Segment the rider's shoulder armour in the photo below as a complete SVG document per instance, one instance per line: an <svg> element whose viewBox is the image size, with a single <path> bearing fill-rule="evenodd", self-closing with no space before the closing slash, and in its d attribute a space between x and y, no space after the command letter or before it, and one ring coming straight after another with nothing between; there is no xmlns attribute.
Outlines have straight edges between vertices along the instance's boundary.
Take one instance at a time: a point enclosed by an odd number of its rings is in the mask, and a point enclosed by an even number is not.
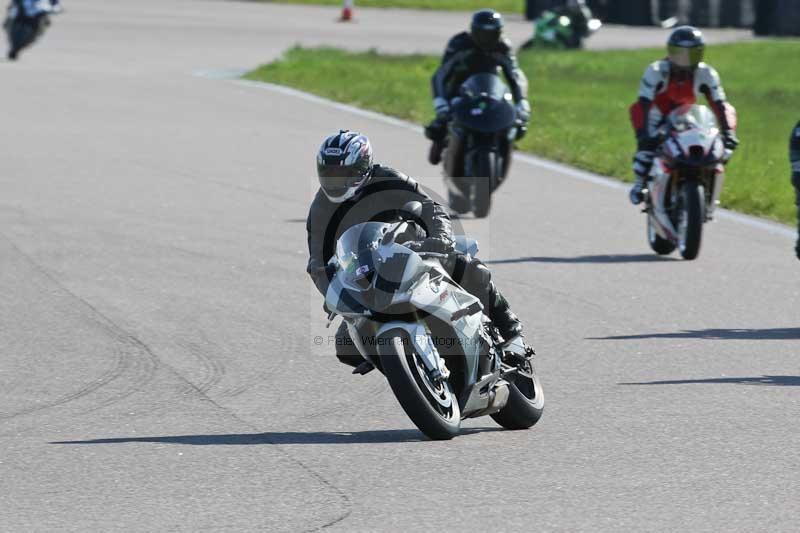
<svg viewBox="0 0 800 533"><path fill-rule="evenodd" d="M408 176L397 170L390 167L378 164L374 164L372 168L370 175L374 178L395 178L408 179Z"/></svg>
<svg viewBox="0 0 800 533"><path fill-rule="evenodd" d="M793 170L796 172L800 172L800 122L798 122L792 132L790 140L790 159L793 164Z"/></svg>
<svg viewBox="0 0 800 533"><path fill-rule="evenodd" d="M448 42L445 53L450 54L467 49L474 48L474 43L469 33L465 31L453 36Z"/></svg>
<svg viewBox="0 0 800 533"><path fill-rule="evenodd" d="M509 55L513 53L513 46L511 42L507 37L503 36L498 43L496 51L504 55Z"/></svg>
<svg viewBox="0 0 800 533"><path fill-rule="evenodd" d="M418 186L416 181L403 173L393 168L377 164L375 164L370 174L371 178L370 185L376 184L387 185L392 185L392 182L396 182L400 187L397 188L417 190Z"/></svg>
<svg viewBox="0 0 800 533"><path fill-rule="evenodd" d="M694 76L695 86L699 94L709 94L712 101L726 100L725 92L721 85L719 74L711 65L701 62L696 68Z"/></svg>
<svg viewBox="0 0 800 533"><path fill-rule="evenodd" d="M665 60L659 60L652 63L645 69L640 85L639 96L651 100L655 100L656 95L665 88L669 81L670 67L669 62Z"/></svg>

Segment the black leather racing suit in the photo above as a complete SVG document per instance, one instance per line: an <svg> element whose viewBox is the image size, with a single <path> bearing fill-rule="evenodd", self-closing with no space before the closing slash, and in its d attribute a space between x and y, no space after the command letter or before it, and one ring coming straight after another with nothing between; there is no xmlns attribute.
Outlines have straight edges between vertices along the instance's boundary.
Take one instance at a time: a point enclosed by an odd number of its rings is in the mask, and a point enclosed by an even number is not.
<svg viewBox="0 0 800 533"><path fill-rule="evenodd" d="M440 66L435 73L431 81L434 104L437 108L437 101L448 102L457 95L459 87L472 75L478 73L496 73L501 70L508 82L514 101L518 103L527 98L528 84L525 74L519 67L510 42L504 38L499 41L495 50L485 51L478 47L468 32L463 32L454 36L448 43ZM443 141L447 131L446 117L438 116L426 129L426 134L432 141Z"/></svg>
<svg viewBox="0 0 800 533"><path fill-rule="evenodd" d="M800 258L800 121L792 131L790 139L790 159L792 167L792 183L795 189L796 199L796 203L798 210L798 239L796 247L796 252L799 260Z"/></svg>
<svg viewBox="0 0 800 533"><path fill-rule="evenodd" d="M387 222L396 221L401 207L414 200L423 204L420 222L427 235L418 235L414 240L431 240L446 252L453 252L453 238L450 218L444 208L429 197L414 180L391 168L375 165L370 173L370 180L355 198L339 204L331 202L322 191L318 191L311 205L307 219L309 258L307 270L319 291L324 295L327 290L330 272L326 272L325 265L334 253L337 240L344 231L357 224L369 221ZM486 313L491 318L503 337L508 339L521 332L521 326L517 317L510 311L508 303L491 280L491 273L485 265L477 259L468 260L463 254L451 253L450 258L442 262L445 268L463 288L480 299ZM363 360L350 337L346 327L343 322L336 334L336 354L341 361L352 366L360 364Z"/></svg>

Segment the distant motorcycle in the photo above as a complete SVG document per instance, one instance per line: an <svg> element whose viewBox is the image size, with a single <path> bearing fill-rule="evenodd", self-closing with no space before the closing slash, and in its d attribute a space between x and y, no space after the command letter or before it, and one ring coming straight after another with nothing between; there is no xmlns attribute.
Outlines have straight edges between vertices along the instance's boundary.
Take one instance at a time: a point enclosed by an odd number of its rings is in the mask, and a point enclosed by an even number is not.
<svg viewBox="0 0 800 533"><path fill-rule="evenodd" d="M342 316L353 340L363 357L384 374L402 408L419 429L431 439L451 439L459 433L462 419L490 415L502 426L511 429L525 429L534 425L543 414L544 400L541 384L530 360L519 366L510 366L503 361L500 337L485 314L478 299L459 286L446 272L439 260L448 256L431 253L417 253L399 243L418 233L413 222L403 221L395 223L366 222L349 228L338 240L335 254L329 264L334 271L325 299L331 321L336 314ZM458 237L457 248L463 253L477 254L477 242Z"/></svg>
<svg viewBox="0 0 800 533"><path fill-rule="evenodd" d="M42 36L44 32L51 22L50 15L62 11L59 1L45 0L14 0L8 7L6 19L3 26L8 38L9 48L7 56L9 60L16 60L20 52L31 45Z"/></svg>
<svg viewBox="0 0 800 533"><path fill-rule="evenodd" d="M674 110L668 117L661 130L664 140L652 166L647 189L644 191L648 241L654 252L663 255L670 254L677 246L683 259L692 260L698 256L701 244L703 224L713 218L713 212L718 203L724 180L725 165L731 157L732 151L725 148L716 118L710 108L700 105L684 105Z"/></svg>
<svg viewBox="0 0 800 533"><path fill-rule="evenodd" d="M448 132L447 147L443 156L445 180L448 187L450 207L457 213L473 212L480 219L489 215L492 193L502 184L508 172L515 140L525 132L525 125L518 119L511 92L498 75L490 73L479 73L470 77L461 85L458 95L451 102L452 118Z"/></svg>
<svg viewBox="0 0 800 533"><path fill-rule="evenodd" d="M581 49L585 40L602 27L602 22L598 19L593 17L588 7L582 4L581 8L545 10L534 22L534 36L523 44L521 50L532 48L575 49Z"/></svg>

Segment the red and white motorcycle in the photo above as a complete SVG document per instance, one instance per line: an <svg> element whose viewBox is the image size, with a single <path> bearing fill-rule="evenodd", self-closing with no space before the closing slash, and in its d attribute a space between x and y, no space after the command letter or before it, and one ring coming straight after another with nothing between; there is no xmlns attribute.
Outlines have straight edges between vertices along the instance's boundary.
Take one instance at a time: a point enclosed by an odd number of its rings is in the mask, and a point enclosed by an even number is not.
<svg viewBox="0 0 800 533"><path fill-rule="evenodd" d="M699 253L704 223L711 220L723 186L725 165L732 155L732 151L724 147L722 136L715 116L708 107L700 105L684 105L674 110L667 118L662 129L665 139L651 169L648 189L644 191L647 217L647 233L650 246L657 254L666 255L678 248L682 257L688 260L695 259Z"/></svg>

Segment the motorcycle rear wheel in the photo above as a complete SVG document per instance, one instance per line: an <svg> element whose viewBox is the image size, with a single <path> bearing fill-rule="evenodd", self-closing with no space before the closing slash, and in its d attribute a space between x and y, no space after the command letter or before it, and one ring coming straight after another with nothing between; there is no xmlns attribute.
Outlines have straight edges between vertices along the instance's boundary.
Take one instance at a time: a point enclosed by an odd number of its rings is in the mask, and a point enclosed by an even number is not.
<svg viewBox="0 0 800 533"><path fill-rule="evenodd" d="M396 328L381 335L377 347L384 373L400 405L415 425L429 438L435 440L448 440L458 435L460 431L461 416L458 400L446 379L435 384L428 376L406 332Z"/></svg>
<svg viewBox="0 0 800 533"><path fill-rule="evenodd" d="M515 430L528 429L537 423L543 414L544 406L544 394L540 380L532 363L530 363L530 376L520 374L509 379L509 398L507 404L498 412L491 415L495 422L506 429Z"/></svg>
<svg viewBox="0 0 800 533"><path fill-rule="evenodd" d="M674 251L676 247L672 242L659 236L651 219L651 215L648 214L647 219L647 230L648 242L652 250L659 255L668 255Z"/></svg>
<svg viewBox="0 0 800 533"><path fill-rule="evenodd" d="M462 214L470 212L470 204L469 200L460 195L458 195L452 191L448 191L448 199L450 208L457 214Z"/></svg>

